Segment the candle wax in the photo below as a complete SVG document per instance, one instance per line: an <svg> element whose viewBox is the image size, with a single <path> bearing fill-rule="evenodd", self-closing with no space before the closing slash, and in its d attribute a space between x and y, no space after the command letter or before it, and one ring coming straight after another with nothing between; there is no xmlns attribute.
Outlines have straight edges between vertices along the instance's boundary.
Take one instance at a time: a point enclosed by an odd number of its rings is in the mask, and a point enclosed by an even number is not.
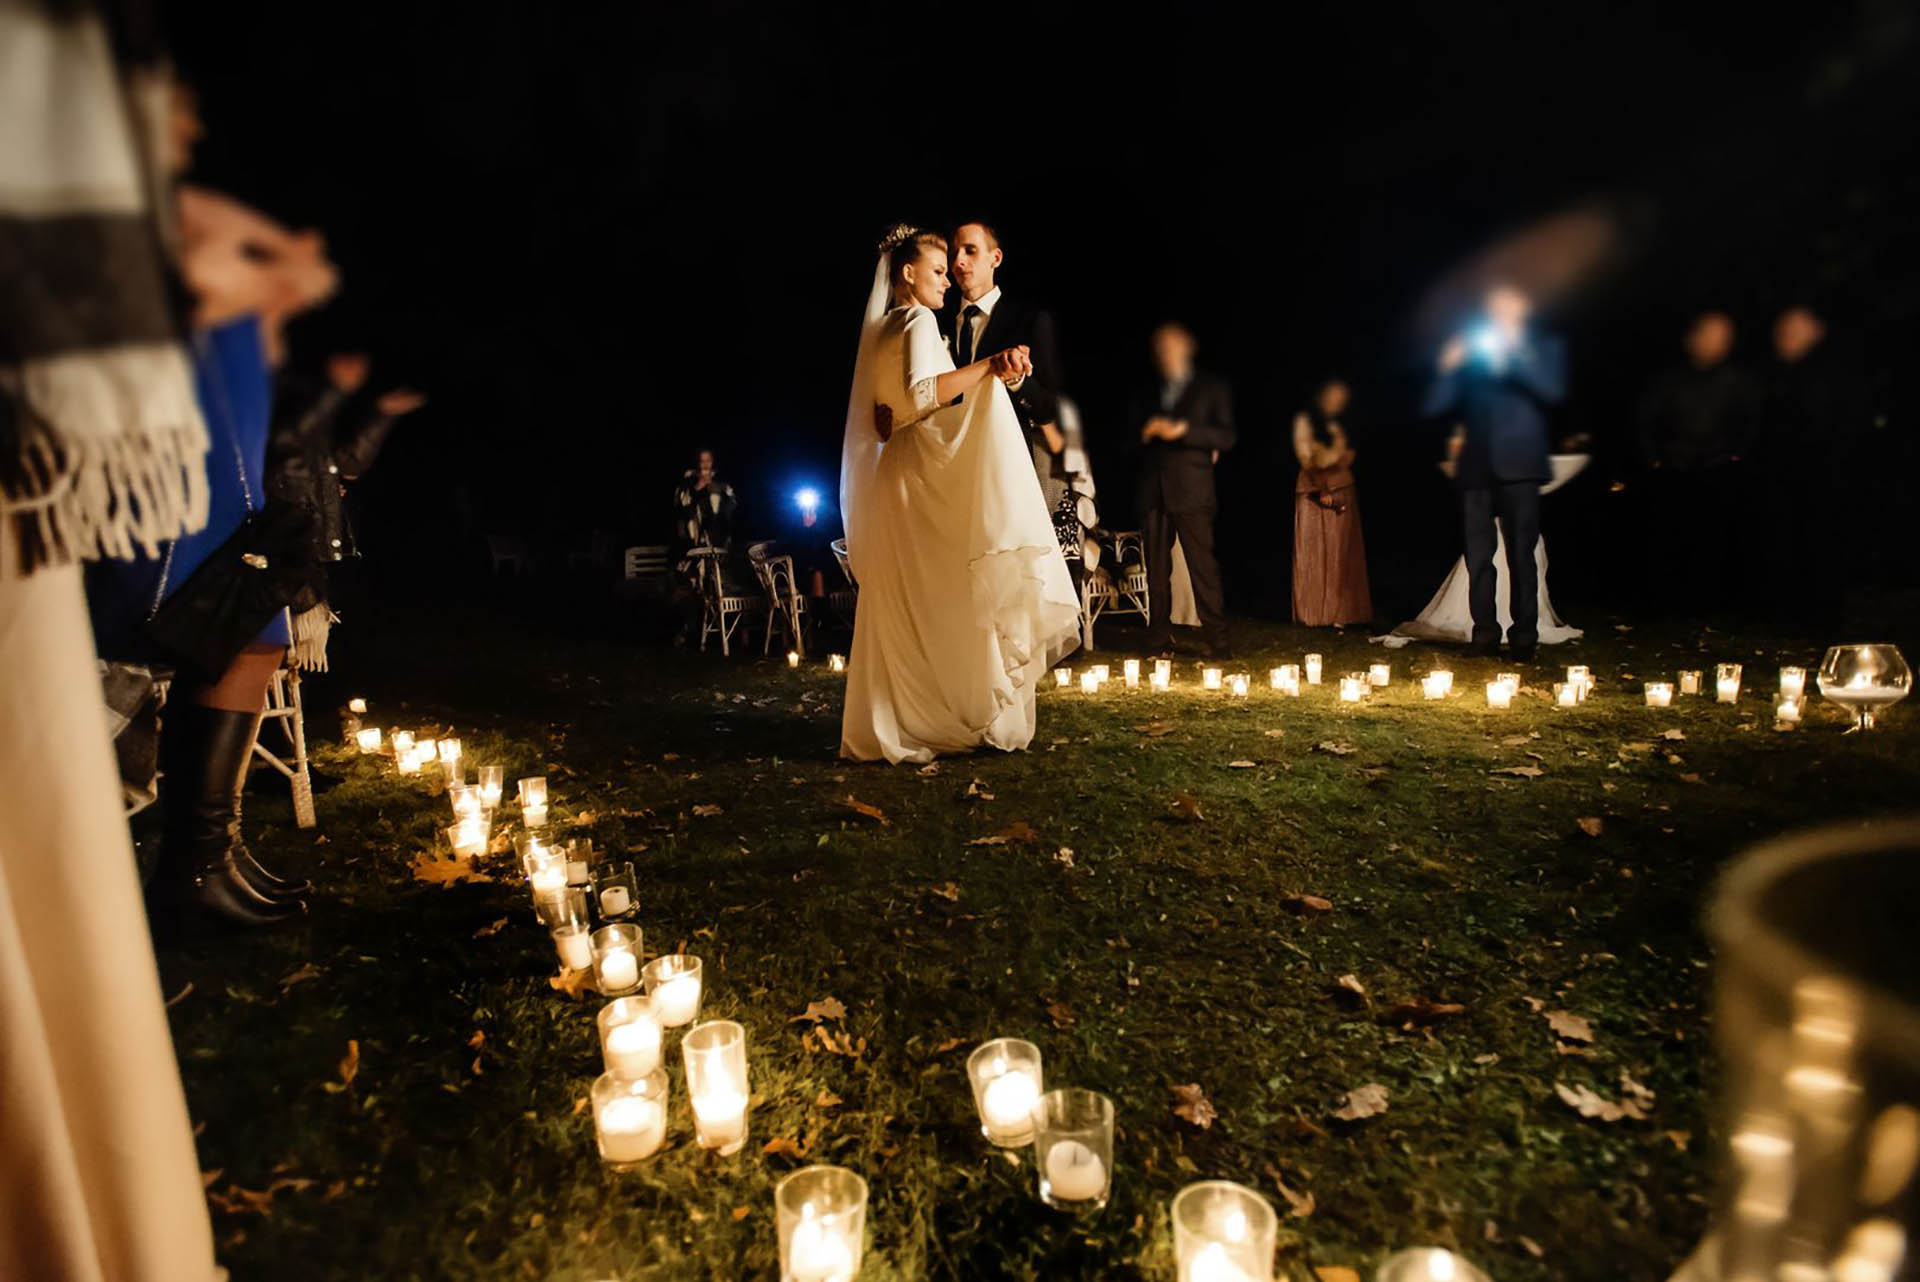
<svg viewBox="0 0 1920 1282"><path fill-rule="evenodd" d="M1238 1267L1230 1257L1225 1247L1220 1242L1210 1242L1195 1255L1186 1274L1187 1282L1254 1282L1253 1275Z"/></svg>
<svg viewBox="0 0 1920 1282"><path fill-rule="evenodd" d="M665 1111L661 1101L634 1097L619 1097L608 1102L601 1110L598 1117L600 1143L603 1157L608 1161L629 1162L647 1157L659 1148L665 1133Z"/></svg>
<svg viewBox="0 0 1920 1282"><path fill-rule="evenodd" d="M572 971L587 970L592 964L592 953L590 940L586 930L569 932L555 932L554 939L557 951L562 964Z"/></svg>
<svg viewBox="0 0 1920 1282"><path fill-rule="evenodd" d="M726 1147L740 1143L745 1137L748 1096L722 1087L708 1090L693 1096L692 1104L702 1142L709 1147Z"/></svg>
<svg viewBox="0 0 1920 1282"><path fill-rule="evenodd" d="M701 996L702 979L693 974L679 974L660 983L652 989L651 994L661 1024L668 1028L680 1027L692 1021L698 1013Z"/></svg>
<svg viewBox="0 0 1920 1282"><path fill-rule="evenodd" d="M628 1078L644 1077L660 1065L663 1034L656 1018L644 1017L608 1029L604 1048L606 1065L609 1071Z"/></svg>
<svg viewBox="0 0 1920 1282"><path fill-rule="evenodd" d="M853 1253L841 1233L807 1215L795 1226L788 1251L787 1274L795 1282L846 1282L853 1277Z"/></svg>
<svg viewBox="0 0 1920 1282"><path fill-rule="evenodd" d="M997 1136L1007 1136L1025 1134L1032 1126L1031 1110L1040 1097L1039 1085L1027 1072L1015 1070L995 1078L983 1088L980 1106L982 1117L989 1132Z"/></svg>
<svg viewBox="0 0 1920 1282"><path fill-rule="evenodd" d="M638 980L639 970L638 964L632 952L625 948L617 948L607 952L598 959L598 974L602 990L606 992L620 992L634 987Z"/></svg>
<svg viewBox="0 0 1920 1282"><path fill-rule="evenodd" d="M602 890L600 896L600 904L602 915L610 917L618 916L627 912L631 905L630 891L623 885L611 885Z"/></svg>
<svg viewBox="0 0 1920 1282"><path fill-rule="evenodd" d="M1087 1146L1075 1140L1063 1140L1050 1147L1045 1164L1048 1192L1056 1199L1067 1201L1084 1201L1100 1197L1106 1191L1107 1173L1100 1156Z"/></svg>

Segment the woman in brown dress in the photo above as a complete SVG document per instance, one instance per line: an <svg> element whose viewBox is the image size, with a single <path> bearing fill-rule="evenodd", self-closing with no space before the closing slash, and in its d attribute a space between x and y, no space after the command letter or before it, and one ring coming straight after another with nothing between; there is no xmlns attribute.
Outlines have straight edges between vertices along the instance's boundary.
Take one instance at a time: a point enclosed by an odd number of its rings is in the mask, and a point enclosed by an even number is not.
<svg viewBox="0 0 1920 1282"><path fill-rule="evenodd" d="M1301 468L1296 486L1295 547L1293 569L1293 612L1297 622L1310 626L1337 626L1371 621L1372 613L1364 547L1352 468L1355 455L1341 420L1349 400L1348 385L1337 379L1323 384L1310 407L1297 415L1294 425L1294 449Z"/></svg>

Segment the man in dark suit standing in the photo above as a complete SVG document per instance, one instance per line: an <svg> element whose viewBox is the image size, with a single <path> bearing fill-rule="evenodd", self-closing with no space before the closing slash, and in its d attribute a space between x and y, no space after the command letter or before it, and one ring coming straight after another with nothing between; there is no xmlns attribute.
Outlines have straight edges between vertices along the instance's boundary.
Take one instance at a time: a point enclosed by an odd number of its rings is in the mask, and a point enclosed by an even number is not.
<svg viewBox="0 0 1920 1282"><path fill-rule="evenodd" d="M1004 294L995 277L1004 257L996 231L984 222L961 223L952 236L951 270L961 298L942 322L957 368L1015 347L1028 347L1033 371L1008 387L1026 435L1044 489L1065 441L1057 427L1059 395L1062 389L1057 333L1052 315L1042 307Z"/></svg>
<svg viewBox="0 0 1920 1282"><path fill-rule="evenodd" d="M1456 480L1461 496L1473 631L1470 653L1483 656L1497 653L1502 631L1497 608L1496 518L1504 527L1512 622L1506 638L1516 662L1532 661L1538 637L1538 576L1535 550L1540 536L1540 487L1550 476L1547 408L1563 399L1565 379L1564 349L1558 339L1529 330L1533 301L1512 285L1496 284L1487 291L1480 321L1449 340L1440 354L1437 378L1426 397L1425 414L1457 413L1465 430L1456 445Z"/></svg>
<svg viewBox="0 0 1920 1282"><path fill-rule="evenodd" d="M1151 343L1158 377L1136 402L1130 422L1138 425L1140 502L1148 576L1150 615L1146 643L1149 653L1172 654L1170 582L1172 550L1177 537L1188 568L1207 655L1220 660L1231 656L1221 577L1214 551L1215 490L1213 472L1218 456L1236 444L1231 392L1224 380L1194 368L1195 339L1184 326L1171 322L1156 329Z"/></svg>

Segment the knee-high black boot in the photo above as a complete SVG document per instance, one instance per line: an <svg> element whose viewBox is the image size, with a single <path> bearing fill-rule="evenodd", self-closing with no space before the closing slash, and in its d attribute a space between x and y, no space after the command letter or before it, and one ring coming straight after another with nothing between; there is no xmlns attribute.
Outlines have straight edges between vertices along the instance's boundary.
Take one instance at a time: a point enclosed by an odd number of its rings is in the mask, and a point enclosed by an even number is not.
<svg viewBox="0 0 1920 1282"><path fill-rule="evenodd" d="M262 714L204 710L221 719L214 728L207 758L210 770L218 770L217 776L210 775L203 794L203 803L210 811L218 809L227 819L235 870L253 892L274 903L292 903L312 890L310 881L296 882L273 873L258 862L244 842L241 822L243 793L251 758L252 744L260 726Z"/></svg>
<svg viewBox="0 0 1920 1282"><path fill-rule="evenodd" d="M235 846L239 846L238 782L250 748L253 715L177 703L166 711L161 738L163 778L164 838L162 861L149 896L156 931L184 931L207 922L252 928L275 924L303 914L304 904L275 902L253 889L237 865Z"/></svg>

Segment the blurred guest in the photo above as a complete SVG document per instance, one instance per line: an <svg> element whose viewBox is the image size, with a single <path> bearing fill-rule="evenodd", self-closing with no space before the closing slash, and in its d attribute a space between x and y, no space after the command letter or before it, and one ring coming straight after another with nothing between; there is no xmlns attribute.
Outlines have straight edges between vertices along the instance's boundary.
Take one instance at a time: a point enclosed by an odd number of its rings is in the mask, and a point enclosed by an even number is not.
<svg viewBox="0 0 1920 1282"><path fill-rule="evenodd" d="M371 363L363 352L339 352L328 358L324 379L316 379L292 369L282 370L276 378L271 432L267 449L265 489L272 500L290 505L307 514L311 537L307 560L314 572L294 608L292 623L295 659L305 669L326 671L326 644L334 620L328 568L358 554L344 504L345 483L359 479L372 465L397 421L425 404L425 396L408 388L382 392L370 406L358 407L355 399L367 380Z"/></svg>
<svg viewBox="0 0 1920 1282"><path fill-rule="evenodd" d="M206 429L196 403L164 247L170 238L164 159L142 148L163 133L169 106L164 61L150 31L123 26L115 43L93 4L0 3L0 43L9 69L0 79L6 181L0 183L0 261L8 264L0 301L0 867L0 1219L0 1279L207 1282L221 1276L156 965L141 939L146 922L82 592L81 560L146 554L206 521Z"/></svg>
<svg viewBox="0 0 1920 1282"><path fill-rule="evenodd" d="M1337 378L1322 385L1311 404L1296 416L1293 432L1294 451L1300 467L1296 488L1292 601L1295 620L1308 626L1337 626L1370 621L1372 612L1365 553L1353 471L1355 453L1342 420L1351 396L1347 384Z"/></svg>
<svg viewBox="0 0 1920 1282"><path fill-rule="evenodd" d="M1735 323L1726 312L1708 311L1696 317L1683 337L1684 360L1651 383L1637 413L1638 441L1660 544L1680 572L1659 579L1669 590L1711 609L1727 606L1731 595L1744 585L1737 553L1742 542L1736 518L1747 499L1747 464L1759 424L1762 395L1756 378L1733 362Z"/></svg>
<svg viewBox="0 0 1920 1282"><path fill-rule="evenodd" d="M1185 326L1170 322L1153 331L1152 348L1156 377L1135 402L1131 421L1138 424L1140 503L1149 582L1150 614L1145 648L1153 654L1173 653L1171 606L1172 550L1177 536L1186 558L1207 656L1222 659L1232 656L1221 577L1214 551L1215 486L1213 472L1218 455L1233 448L1236 440L1231 392L1224 380L1195 368L1196 341Z"/></svg>
<svg viewBox="0 0 1920 1282"><path fill-rule="evenodd" d="M1505 635L1515 661L1531 662L1538 639L1539 609L1535 550L1540 537L1540 486L1550 478L1548 409L1564 397L1564 351L1558 339L1532 330L1533 301L1517 287L1502 283L1487 289L1480 318L1445 343L1423 411L1430 416L1455 411L1465 430L1454 440L1456 479L1461 499L1473 634L1469 653L1491 656L1502 641L1494 558L1499 539L1496 521L1504 526L1512 624Z"/></svg>
<svg viewBox="0 0 1920 1282"><path fill-rule="evenodd" d="M950 270L960 292L941 328L949 334L956 368L1011 348L1026 347L1033 370L1007 385L1051 510L1057 506L1063 479L1058 475L1060 458L1067 446L1059 421L1058 398L1063 389L1056 325L1050 311L1004 293L996 278L1005 258L997 230L982 221L963 223L954 231Z"/></svg>
<svg viewBox="0 0 1920 1282"><path fill-rule="evenodd" d="M675 492L676 535L690 547L705 546L724 549L730 545L733 521L738 507L738 501L733 487L718 474L715 454L709 449L703 449L697 454L695 465L684 473Z"/></svg>

